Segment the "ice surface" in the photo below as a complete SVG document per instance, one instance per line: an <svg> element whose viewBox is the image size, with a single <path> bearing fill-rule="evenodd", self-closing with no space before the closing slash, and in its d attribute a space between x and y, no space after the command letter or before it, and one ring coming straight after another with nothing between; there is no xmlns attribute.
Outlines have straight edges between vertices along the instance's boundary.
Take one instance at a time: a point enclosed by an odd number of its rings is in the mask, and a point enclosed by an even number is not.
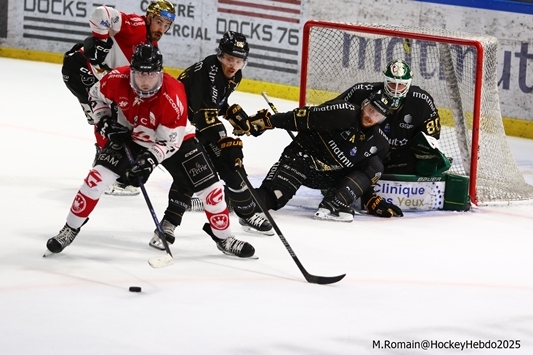
<svg viewBox="0 0 533 355"><path fill-rule="evenodd" d="M255 245L259 260L238 260L225 257L201 228L206 219L203 213L188 213L177 231L177 239L172 248L176 263L163 269L152 269L146 261L163 253L147 246L155 227L143 198L104 196L73 244L59 255L42 259L46 241L63 227L71 201L89 170L94 156L93 135L76 100L62 83L59 65L0 58L0 197L0 354L108 355L123 354L218 354L275 355L422 354L423 350L373 348L373 341L436 342L520 340L519 350L467 350L462 353L533 354L533 206L485 207L466 212L408 213L404 218L382 219L363 215L350 224L317 221L311 218L321 196L314 190L301 190L291 205L303 204L310 208L287 207L271 214L306 269L312 274L329 276L347 273L346 278L335 285L323 286L307 283L278 237L253 236L241 230L236 217L232 216L234 235ZM253 184L258 184L291 138L281 129L257 137L243 137L246 166ZM509 138L512 150L527 181L533 185L533 140ZM164 210L171 176L157 168L146 187L159 216ZM261 96L237 92L231 98L250 113L267 106ZM281 111L293 109L297 103L271 98ZM460 350L431 349L427 354L456 353ZM142 286L142 293L128 293L129 286Z"/></svg>

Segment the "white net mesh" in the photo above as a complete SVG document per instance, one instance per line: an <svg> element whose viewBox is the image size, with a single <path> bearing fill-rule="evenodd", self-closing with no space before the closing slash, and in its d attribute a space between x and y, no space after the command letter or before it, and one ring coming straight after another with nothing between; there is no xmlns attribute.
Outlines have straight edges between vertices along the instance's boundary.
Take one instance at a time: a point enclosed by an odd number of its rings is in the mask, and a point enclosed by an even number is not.
<svg viewBox="0 0 533 355"><path fill-rule="evenodd" d="M304 36L308 36L308 51L304 53L302 72L301 104L315 105L332 98L358 82L383 82L383 70L388 62L394 59L403 59L410 63L413 74L413 85L418 85L432 95L439 110L442 126L440 145L446 156L453 158L451 173L470 177L476 187L475 198L480 205L501 204L533 199L533 186L526 183L513 158L506 139L500 111L497 83L497 39L489 36L482 36L446 30L384 25L367 25L311 21L306 24L309 31L304 31ZM474 126L476 89L480 85L478 106L479 118L477 146ZM476 74L481 73L477 68L477 58L482 55L483 59L481 81L476 81ZM481 47L483 54L477 54ZM477 153L477 159L471 160Z"/></svg>

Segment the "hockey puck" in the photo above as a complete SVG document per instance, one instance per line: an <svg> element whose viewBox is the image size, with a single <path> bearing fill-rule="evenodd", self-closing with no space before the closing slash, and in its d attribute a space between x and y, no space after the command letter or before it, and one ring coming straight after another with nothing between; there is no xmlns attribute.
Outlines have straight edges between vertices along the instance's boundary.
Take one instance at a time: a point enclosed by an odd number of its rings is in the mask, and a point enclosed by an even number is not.
<svg viewBox="0 0 533 355"><path fill-rule="evenodd" d="M135 286L130 286L129 289L130 292L141 292L141 287Z"/></svg>

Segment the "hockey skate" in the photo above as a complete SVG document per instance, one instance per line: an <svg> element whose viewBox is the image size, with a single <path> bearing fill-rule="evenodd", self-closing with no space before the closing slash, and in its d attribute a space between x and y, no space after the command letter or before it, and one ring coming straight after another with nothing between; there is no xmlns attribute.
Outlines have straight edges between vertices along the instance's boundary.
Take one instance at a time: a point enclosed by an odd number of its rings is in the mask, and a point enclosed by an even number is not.
<svg viewBox="0 0 533 355"><path fill-rule="evenodd" d="M274 235L274 232L272 226L269 221L258 213L255 214L248 218L239 218L239 223L244 231L255 234L267 235L270 236Z"/></svg>
<svg viewBox="0 0 533 355"><path fill-rule="evenodd" d="M250 244L244 241L240 241L233 236L231 236L226 239L221 239L216 237L212 231L211 226L207 223L205 223L203 229L214 240L216 244L218 249L227 255L242 258L252 258L255 253L255 248Z"/></svg>
<svg viewBox="0 0 533 355"><path fill-rule="evenodd" d="M326 220L330 221L343 222L352 222L355 212L351 207L344 204L335 197L325 197L319 205L318 211L314 215L315 219Z"/></svg>
<svg viewBox="0 0 533 355"><path fill-rule="evenodd" d="M121 196L135 196L140 194L140 188L136 187L122 183L118 181L114 181L116 182L106 190L105 193L106 195Z"/></svg>
<svg viewBox="0 0 533 355"><path fill-rule="evenodd" d="M54 253L59 253L65 248L72 243L75 238L78 234L81 228L75 229L72 228L66 224L60 231L57 236L53 237L48 240L46 245L49 252L45 253L44 256L50 255Z"/></svg>
<svg viewBox="0 0 533 355"><path fill-rule="evenodd" d="M175 240L174 232L176 227L175 225L165 219L161 220L161 227L165 235L165 239L169 244L173 244ZM149 246L160 250L165 251L165 247L159 236L156 229L152 238L149 243Z"/></svg>

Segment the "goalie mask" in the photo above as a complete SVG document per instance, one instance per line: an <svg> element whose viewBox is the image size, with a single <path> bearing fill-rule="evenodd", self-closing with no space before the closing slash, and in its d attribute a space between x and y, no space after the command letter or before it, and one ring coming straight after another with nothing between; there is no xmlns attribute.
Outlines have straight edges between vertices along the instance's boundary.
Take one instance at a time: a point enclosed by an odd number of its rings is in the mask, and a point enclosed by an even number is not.
<svg viewBox="0 0 533 355"><path fill-rule="evenodd" d="M163 77L162 66L162 55L158 48L151 44L141 44L136 47L134 51L130 67L131 68L130 85L137 95L141 98L149 98L156 94L162 86Z"/></svg>
<svg viewBox="0 0 533 355"><path fill-rule="evenodd" d="M391 107L396 110L401 104L402 99L407 95L412 81L412 73L408 63L400 59L389 62L383 73L384 75L384 89L385 93L392 101Z"/></svg>
<svg viewBox="0 0 533 355"><path fill-rule="evenodd" d="M151 2L148 6L146 13L147 16L159 16L166 19L171 20L169 21L174 22L176 14L174 5L168 1L164 0L157 0Z"/></svg>

